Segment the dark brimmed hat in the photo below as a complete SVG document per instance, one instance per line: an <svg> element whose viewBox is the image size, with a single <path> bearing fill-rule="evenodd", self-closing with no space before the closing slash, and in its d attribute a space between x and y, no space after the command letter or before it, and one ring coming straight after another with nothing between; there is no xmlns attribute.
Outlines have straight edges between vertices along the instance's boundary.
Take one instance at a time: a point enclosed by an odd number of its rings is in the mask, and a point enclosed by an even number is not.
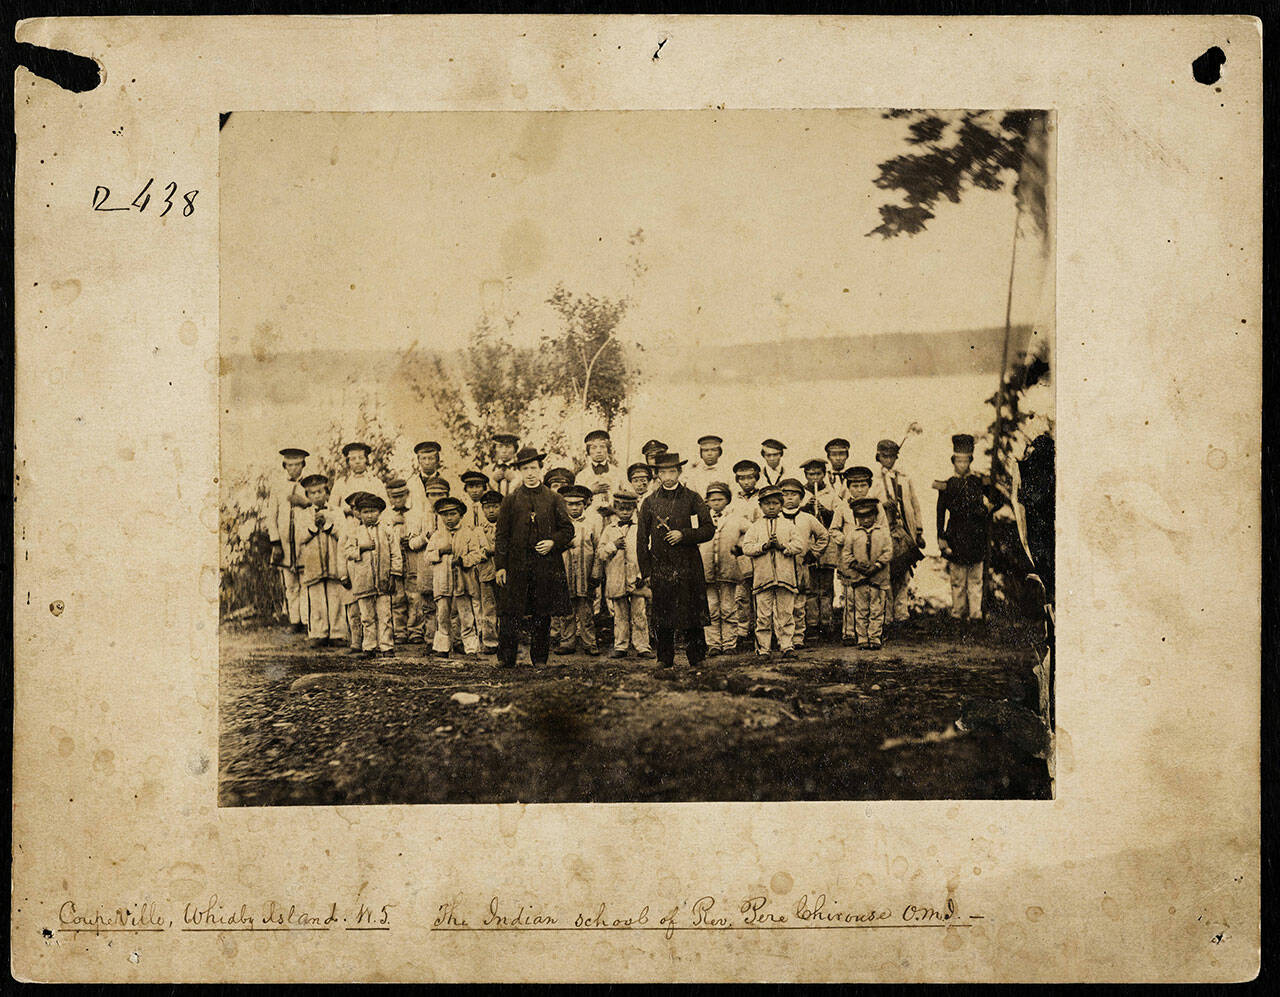
<svg viewBox="0 0 1280 997"><path fill-rule="evenodd" d="M706 492L707 498L713 493L718 493L722 494L727 498L732 498L732 493L730 487L727 483L716 481L707 485Z"/></svg>
<svg viewBox="0 0 1280 997"><path fill-rule="evenodd" d="M891 439L883 439L877 442L876 449L877 454L889 454L896 455L900 449L899 443Z"/></svg>
<svg viewBox="0 0 1280 997"><path fill-rule="evenodd" d="M759 475L761 469L759 464L753 460L747 459L737 461L733 466L732 470L735 475L749 471L753 471Z"/></svg>
<svg viewBox="0 0 1280 997"><path fill-rule="evenodd" d="M878 515L880 504L877 499L869 497L865 497L854 500L850 505L855 515Z"/></svg>
<svg viewBox="0 0 1280 997"><path fill-rule="evenodd" d="M479 501L481 505L501 504L503 500L502 493L494 489L490 489L482 494Z"/></svg>
<svg viewBox="0 0 1280 997"><path fill-rule="evenodd" d="M824 450L829 452L833 449L841 448L847 451L850 449L850 442L846 439L838 437L830 440L824 445Z"/></svg>
<svg viewBox="0 0 1280 997"><path fill-rule="evenodd" d="M627 504L634 505L638 503L638 497L634 491L629 486L623 485L615 489L612 496L614 504Z"/></svg>
<svg viewBox="0 0 1280 997"><path fill-rule="evenodd" d="M447 494L451 489L449 482L439 475L433 475L425 480L423 483L424 494L432 490L439 490Z"/></svg>
<svg viewBox="0 0 1280 997"><path fill-rule="evenodd" d="M827 464L825 460L816 457L808 460L801 464L801 470L807 470L813 467L821 468L824 472L826 470Z"/></svg>
<svg viewBox="0 0 1280 997"><path fill-rule="evenodd" d="M465 513L466 509L466 505L461 499L451 496L446 496L437 500L433 505L434 511L438 514L450 509L455 509L460 513Z"/></svg>
<svg viewBox="0 0 1280 997"><path fill-rule="evenodd" d="M783 492L789 491L804 494L806 490L805 484L793 477L789 477L777 482L778 489Z"/></svg>
<svg viewBox="0 0 1280 997"><path fill-rule="evenodd" d="M970 456L974 455L975 440L974 436L967 434L956 434L952 436L953 455L966 455Z"/></svg>
<svg viewBox="0 0 1280 997"><path fill-rule="evenodd" d="M699 446L706 446L713 445L720 446L723 444L723 440L720 436L713 434L708 434L701 437L696 441Z"/></svg>
<svg viewBox="0 0 1280 997"><path fill-rule="evenodd" d="M354 451L362 451L367 454L371 453L372 449L369 445L363 442L350 442L342 447L342 455L347 456Z"/></svg>
<svg viewBox="0 0 1280 997"><path fill-rule="evenodd" d="M518 445L519 439L517 436L507 433L498 433L493 435L492 440L494 443L505 444L514 447Z"/></svg>
<svg viewBox="0 0 1280 997"><path fill-rule="evenodd" d="M441 452L441 447L439 443L435 441L421 441L414 446L414 454L425 453L437 453Z"/></svg>
<svg viewBox="0 0 1280 997"><path fill-rule="evenodd" d="M566 467L562 466L555 466L547 469L543 476L543 482L550 487L555 487L553 483L558 480L563 482L566 485L572 485L576 477L573 471Z"/></svg>
<svg viewBox="0 0 1280 997"><path fill-rule="evenodd" d="M525 447L520 449L515 458L514 465L518 468L528 464L545 460L546 454L540 451L535 447Z"/></svg>
<svg viewBox="0 0 1280 997"><path fill-rule="evenodd" d="M348 500L349 504L356 510L360 510L368 508L375 508L383 511L386 507L386 502L382 497L370 492L364 491L358 491L351 496Z"/></svg>
<svg viewBox="0 0 1280 997"><path fill-rule="evenodd" d="M781 489L776 486L767 486L758 492L758 502L762 503L767 500L777 498L780 502L783 498Z"/></svg>
<svg viewBox="0 0 1280 997"><path fill-rule="evenodd" d="M610 441L610 436L607 431L600 429L595 429L586 434L584 439L584 443L588 443L598 439L606 441Z"/></svg>
<svg viewBox="0 0 1280 997"><path fill-rule="evenodd" d="M319 473L313 473L303 477L300 482L304 489L330 485L330 479L326 475Z"/></svg>
<svg viewBox="0 0 1280 997"><path fill-rule="evenodd" d="M395 493L408 493L408 487L406 481L402 478L392 478L385 481L385 486L389 495Z"/></svg>
<svg viewBox="0 0 1280 997"><path fill-rule="evenodd" d="M656 439L651 439L641 446L641 453L648 458L651 454L666 451L668 448L666 444Z"/></svg>
<svg viewBox="0 0 1280 997"><path fill-rule="evenodd" d="M860 465L845 468L843 475L844 479L848 482L859 480L869 483L873 480L873 473L870 468Z"/></svg>
<svg viewBox="0 0 1280 997"><path fill-rule="evenodd" d="M470 469L463 472L460 476L461 482L465 485L474 482L478 482L488 484L490 479L484 472L474 469Z"/></svg>
<svg viewBox="0 0 1280 997"><path fill-rule="evenodd" d="M652 469L650 465L644 462L637 462L630 465L627 469L627 475L628 481L637 472L643 472L648 478L652 479Z"/></svg>
<svg viewBox="0 0 1280 997"><path fill-rule="evenodd" d="M561 495L566 498L576 498L580 499L585 503L589 503L592 499L594 494L591 489L579 484L570 484L563 487L558 490Z"/></svg>
<svg viewBox="0 0 1280 997"><path fill-rule="evenodd" d="M764 439L761 445L762 450L776 450L783 453L786 449L786 445L774 438Z"/></svg>
<svg viewBox="0 0 1280 997"><path fill-rule="evenodd" d="M288 447L280 450L278 454L287 460L291 460L304 459L310 456L309 452L300 448Z"/></svg>
<svg viewBox="0 0 1280 997"><path fill-rule="evenodd" d="M665 451L660 453L655 454L653 458L653 465L656 469L671 468L681 468L688 462L685 460L681 460L678 452L670 451Z"/></svg>

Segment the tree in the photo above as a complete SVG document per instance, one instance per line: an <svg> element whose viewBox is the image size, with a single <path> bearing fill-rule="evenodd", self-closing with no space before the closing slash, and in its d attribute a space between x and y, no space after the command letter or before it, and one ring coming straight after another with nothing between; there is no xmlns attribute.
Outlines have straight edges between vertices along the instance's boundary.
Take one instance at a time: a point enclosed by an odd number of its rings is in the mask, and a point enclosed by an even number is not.
<svg viewBox="0 0 1280 997"><path fill-rule="evenodd" d="M1047 186L1048 169L1047 112L1034 110L996 111L965 111L948 117L932 112L899 109L885 112L884 118L907 120L907 143L914 150L881 162L874 183L881 189L902 192L902 202L880 206L881 223L866 234L886 238L923 233L941 201L959 203L966 190L1012 191L1015 204L1000 381L994 394L986 401L995 408L990 430L991 456L990 497L997 510L1018 500L1012 485L1012 449L1031 413L1020 411L1019 401L1027 389L1049 374L1050 359L1045 352L1011 358L1012 304L1017 251L1024 222L1039 239L1040 253L1047 253L1051 241ZM1007 529L1008 521L997 518L988 560L988 588L1003 592L1006 576L1024 573L1030 559L1015 530Z"/></svg>
<svg viewBox="0 0 1280 997"><path fill-rule="evenodd" d="M552 384L573 408L578 418L579 427L594 410L602 420L606 429L611 428L618 417L626 413L628 395L635 383L635 372L628 364L623 346L618 337L619 326L629 306L629 298L597 298L591 295L574 295L558 284L548 301L562 317L565 327L558 336L543 336L542 371L547 383Z"/></svg>

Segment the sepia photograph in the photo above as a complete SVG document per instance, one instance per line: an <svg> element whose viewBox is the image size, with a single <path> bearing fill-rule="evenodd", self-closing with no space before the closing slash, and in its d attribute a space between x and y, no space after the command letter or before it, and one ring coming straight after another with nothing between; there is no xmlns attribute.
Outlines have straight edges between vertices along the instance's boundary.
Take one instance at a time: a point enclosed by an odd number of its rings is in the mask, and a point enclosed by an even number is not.
<svg viewBox="0 0 1280 997"><path fill-rule="evenodd" d="M852 109L334 113L230 110L219 117L219 377L220 511L218 804L223 807L378 804L1054 799L1055 115L1043 109Z"/></svg>

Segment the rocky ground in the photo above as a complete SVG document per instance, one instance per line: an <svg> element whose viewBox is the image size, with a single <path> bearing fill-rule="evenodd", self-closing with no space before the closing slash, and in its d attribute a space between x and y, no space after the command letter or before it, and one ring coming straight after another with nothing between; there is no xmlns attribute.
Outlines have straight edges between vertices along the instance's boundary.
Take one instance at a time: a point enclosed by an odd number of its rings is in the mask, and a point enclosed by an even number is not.
<svg viewBox="0 0 1280 997"><path fill-rule="evenodd" d="M278 627L222 627L220 682L220 805L885 799L1044 799L1051 795L1045 731L1036 716L1031 633L1017 625L985 625L967 634L943 619L924 618L907 626L877 652L828 645L802 651L795 660L758 662L752 654L711 658L696 672L683 669L672 679L657 678L652 660L553 655L550 668L501 671L495 659L427 658L421 646L401 648L395 658L367 661L338 650L311 651L303 638Z"/></svg>

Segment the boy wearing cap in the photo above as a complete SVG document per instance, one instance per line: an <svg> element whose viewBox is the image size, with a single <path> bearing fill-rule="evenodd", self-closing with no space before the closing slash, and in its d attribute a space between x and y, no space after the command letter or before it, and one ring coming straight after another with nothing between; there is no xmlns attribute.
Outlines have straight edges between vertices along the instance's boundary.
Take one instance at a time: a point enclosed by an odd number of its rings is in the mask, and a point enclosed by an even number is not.
<svg viewBox="0 0 1280 997"><path fill-rule="evenodd" d="M851 505L856 501L869 496L871 485L874 475L870 468L860 465L844 469L845 493L843 508L847 516L847 526L849 531L855 527ZM841 624L842 642L849 647L856 643L856 633L854 608L850 600L852 590L842 578L839 584L841 599ZM878 502L877 525L884 528L892 538L887 514L888 507ZM845 540L850 536L846 531Z"/></svg>
<svg viewBox="0 0 1280 997"><path fill-rule="evenodd" d="M490 478L492 486L505 497L520 481L520 474L514 462L519 440L514 434L500 433L493 436L493 466Z"/></svg>
<svg viewBox="0 0 1280 997"><path fill-rule="evenodd" d="M975 440L971 434L953 434L953 455L951 459L955 473L940 488L937 503L937 531L940 551L947 561L952 603L950 611L951 618L977 620L982 619L983 571L990 530L990 504L982 479L971 472Z"/></svg>
<svg viewBox="0 0 1280 997"><path fill-rule="evenodd" d="M409 605L406 584L408 546L406 519L410 500L407 482L402 478L392 478L385 483L388 495L389 507L383 517L396 540L401 552L401 567L398 573L393 573L392 620L394 640L401 643L407 642Z"/></svg>
<svg viewBox="0 0 1280 997"><path fill-rule="evenodd" d="M652 470L649 464L645 462L637 462L630 465L627 470L628 485L634 493L638 503L649 489L652 478Z"/></svg>
<svg viewBox="0 0 1280 997"><path fill-rule="evenodd" d="M706 499L715 531L713 537L701 545L701 549L711 623L705 630L709 656L731 653L737 649L738 627L736 608L737 590L743 579L741 540L750 523L730 507L731 489L726 482L714 481L707 486Z"/></svg>
<svg viewBox="0 0 1280 997"><path fill-rule="evenodd" d="M752 561L752 583L756 616L755 625L756 656L767 658L770 653L771 641L776 640L784 658L794 658L794 604L798 587L798 562L806 553L804 541L794 522L782 516L783 496L777 487L770 486L761 490L759 500L761 518L751 524L742 539L741 549Z"/></svg>
<svg viewBox="0 0 1280 997"><path fill-rule="evenodd" d="M829 485L826 462L815 457L803 464L806 482L806 496L801 508L816 518L828 532L828 544L810 566L810 585L806 605L805 630L817 637L835 637L839 628L835 612L836 592L835 578L839 565L839 558L845 530L853 525L848 503Z"/></svg>
<svg viewBox="0 0 1280 997"><path fill-rule="evenodd" d="M296 526L301 536L298 552L302 583L306 596L309 636L313 647L344 644L347 635L343 607L343 582L347 566L340 527L343 517L338 511L329 507L329 478L322 473L303 476L301 483L310 506L298 511Z"/></svg>
<svg viewBox="0 0 1280 997"><path fill-rule="evenodd" d="M570 546L563 554L571 606L571 612L560 619L558 654L572 654L576 649L576 643L580 642L585 653L592 656L599 654L593 609L593 596L600 574L600 566L597 557L601 527L597 517L586 515L586 506L592 497L592 490L584 485L574 484L559 489L574 527L574 536Z"/></svg>
<svg viewBox="0 0 1280 997"><path fill-rule="evenodd" d="M760 518L759 495L758 486L761 466L753 460L745 459L733 464L733 470L736 486L730 505L735 514L750 523ZM737 630L738 650L744 650L753 639L755 616L752 588L752 560L743 554L739 561L742 577L737 587L735 613Z"/></svg>
<svg viewBox="0 0 1280 997"><path fill-rule="evenodd" d="M584 442L586 453L586 461L576 480L590 491L593 497L603 495L602 503L608 506L612 491L616 486L617 473L613 461L611 449L611 439L609 433L602 429L595 429L585 435Z"/></svg>
<svg viewBox="0 0 1280 997"><path fill-rule="evenodd" d="M298 559L298 546L302 539L296 515L309 504L300 481L308 452L299 448L290 447L278 451L282 458L283 478L276 481L271 490L267 516L268 535L272 546L271 563L280 569L284 590L288 622L294 631L301 632L308 627L303 619L302 592Z"/></svg>
<svg viewBox="0 0 1280 997"><path fill-rule="evenodd" d="M438 475L418 480L422 495L410 509L406 516L406 529L408 557L407 574L410 609L408 625L409 642L434 644L438 626L434 587L434 567L427 559L426 548L440 521L434 505L449 494L449 483ZM442 622L447 629L453 629L447 618Z"/></svg>
<svg viewBox="0 0 1280 997"><path fill-rule="evenodd" d="M913 484L903 472L895 468L899 452L899 443L890 439L882 439L877 443L876 454L877 467L869 495L882 503L895 504L898 509L897 517L901 527L898 532L900 545L914 543L918 549L924 547L923 523ZM891 601L885 612L886 622L904 622L910 617L908 611L910 572L904 582L892 592Z"/></svg>
<svg viewBox="0 0 1280 997"><path fill-rule="evenodd" d="M350 503L356 511L357 522L347 533L345 540L347 564L347 584L358 602L362 631L362 644L365 657L374 657L380 652L387 657L394 654L391 605L394 590L393 575L403 571L400 544L388 525L379 521L386 504L385 498L363 490L350 496Z"/></svg>
<svg viewBox="0 0 1280 997"><path fill-rule="evenodd" d="M480 529L484 520L484 514L482 508L482 497L492 488L488 475L477 469L470 469L463 472L460 476L468 507L463 516L463 524L472 529Z"/></svg>
<svg viewBox="0 0 1280 997"><path fill-rule="evenodd" d="M782 458L787 446L776 439L771 438L763 441L761 445L761 456L764 462L761 472L763 483L768 486L778 486L784 478L790 477L789 473L782 465Z"/></svg>
<svg viewBox="0 0 1280 997"><path fill-rule="evenodd" d="M783 498L782 517L792 522L795 526L804 543L805 553L797 564L797 593L793 602L794 624L793 647L804 648L806 639L806 617L808 597L813 587L812 571L828 545L828 532L817 517L801 509L801 502L805 494L805 487L797 478L784 478L778 486Z"/></svg>
<svg viewBox="0 0 1280 997"><path fill-rule="evenodd" d="M834 494L843 500L845 496L845 489L844 472L850 452L850 444L848 440L840 437L836 437L828 441L824 448L829 468L826 474L826 484Z"/></svg>
<svg viewBox="0 0 1280 997"><path fill-rule="evenodd" d="M363 491L376 495L386 502L388 498L384 484L369 466L371 447L364 442L348 442L342 449L346 467L346 475L334 484L330 501L337 508L343 509L351 507L347 499L356 492ZM356 517L353 511L351 518L354 523Z"/></svg>
<svg viewBox="0 0 1280 997"><path fill-rule="evenodd" d="M887 532L877 521L880 514L880 503L874 498L864 497L853 501L854 528L850 530L841 553L841 574L847 586L847 602L851 608L854 621L854 641L857 646L874 650L880 648L886 611L886 593L889 580L889 564L893 548Z"/></svg>
<svg viewBox="0 0 1280 997"><path fill-rule="evenodd" d="M614 516L601 533L597 554L603 568L603 594L609 605L613 620L614 644L610 658L624 658L630 645L640 658L653 658L650 646L647 601L641 578L637 545L638 525L635 519L638 499L631 487L619 487L614 495Z"/></svg>
<svg viewBox="0 0 1280 997"><path fill-rule="evenodd" d="M496 489L490 489L481 496L482 521L476 529L475 534L482 557L476 567L479 597L476 617L483 653L494 654L498 648L496 611L495 570L493 559L496 524L503 497Z"/></svg>
<svg viewBox="0 0 1280 997"><path fill-rule="evenodd" d="M479 652L479 640L475 625L472 591L478 593L478 585L472 584L475 567L483 560L483 551L473 532L460 523L467 506L458 498L446 496L435 501L436 526L426 546L426 561L432 568L432 586L436 608L436 628L432 648L435 656L448 657L452 649L452 618L457 614L463 653L470 657Z"/></svg>
<svg viewBox="0 0 1280 997"><path fill-rule="evenodd" d="M708 434L700 437L697 441L699 449L699 458L690 462L685 478L690 488L704 495L709 485L714 481L724 482L724 470L719 463L723 455L723 440L719 435Z"/></svg>

